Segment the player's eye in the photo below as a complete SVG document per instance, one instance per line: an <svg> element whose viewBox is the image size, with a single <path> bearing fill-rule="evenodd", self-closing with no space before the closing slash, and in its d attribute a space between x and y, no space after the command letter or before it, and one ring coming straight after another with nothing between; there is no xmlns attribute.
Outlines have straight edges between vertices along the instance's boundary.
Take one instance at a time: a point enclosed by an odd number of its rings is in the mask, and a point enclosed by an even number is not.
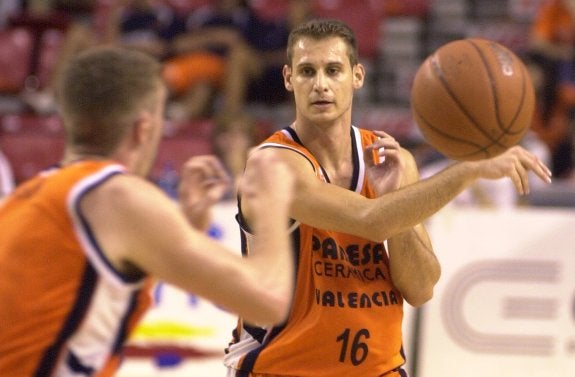
<svg viewBox="0 0 575 377"><path fill-rule="evenodd" d="M303 67L302 69L301 67L300 73L305 76L313 76L315 72L311 67Z"/></svg>

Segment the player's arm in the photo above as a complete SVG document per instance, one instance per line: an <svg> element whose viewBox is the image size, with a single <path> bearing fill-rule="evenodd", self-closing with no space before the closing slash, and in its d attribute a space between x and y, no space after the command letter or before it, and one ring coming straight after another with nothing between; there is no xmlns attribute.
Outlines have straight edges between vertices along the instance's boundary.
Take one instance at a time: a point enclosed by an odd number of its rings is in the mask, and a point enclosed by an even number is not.
<svg viewBox="0 0 575 377"><path fill-rule="evenodd" d="M388 239L388 248L390 259L390 271L394 285L398 288L407 302L414 306L420 306L433 297L433 289L440 276L440 265L434 253L430 239L424 225L421 223ZM409 185L419 181L419 172L414 158L407 150L401 149L404 165L402 177L402 185Z"/></svg>
<svg viewBox="0 0 575 377"><path fill-rule="evenodd" d="M82 208L105 253L115 267L124 273L142 271L181 288L201 296L240 315L250 322L262 324L279 323L285 319L289 310L293 286L293 264L287 229L287 215L291 194L291 176L285 165L272 163L264 165L254 161L263 177L251 177L256 184L244 183L245 190L252 199L252 209L259 219L254 222L254 232L260 235L255 252L248 258L244 258L191 227L177 205L153 185L134 176L122 175L113 178L90 193L82 201ZM263 195L264 190L277 193L271 196Z"/></svg>
<svg viewBox="0 0 575 377"><path fill-rule="evenodd" d="M318 180L309 161L297 153L287 149L279 149L278 153L296 174L296 185L293 203L289 214L293 218L315 227L354 234L376 241L383 241L424 221L447 204L466 188L478 179L498 179L506 177L512 180L519 194L524 194L529 192L528 172L532 171L544 181L550 182L550 173L547 167L531 153L520 147L513 147L502 155L488 160L470 161L453 164L439 173L429 178L388 193L376 199L368 199L354 192ZM245 211L248 222L253 216ZM262 153L259 149L253 154Z"/></svg>

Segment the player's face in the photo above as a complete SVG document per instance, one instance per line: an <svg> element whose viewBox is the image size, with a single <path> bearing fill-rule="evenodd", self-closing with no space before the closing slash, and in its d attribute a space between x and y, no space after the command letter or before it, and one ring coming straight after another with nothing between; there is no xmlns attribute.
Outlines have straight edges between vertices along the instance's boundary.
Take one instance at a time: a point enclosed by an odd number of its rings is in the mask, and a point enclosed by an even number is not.
<svg viewBox="0 0 575 377"><path fill-rule="evenodd" d="M291 66L284 66L284 82L286 89L293 92L298 116L316 123L332 122L344 116L350 116L354 90L362 87L364 76L364 70L361 64L352 67L349 59L348 48L344 41L336 36L317 40L310 38L303 38L296 42L293 51Z"/></svg>

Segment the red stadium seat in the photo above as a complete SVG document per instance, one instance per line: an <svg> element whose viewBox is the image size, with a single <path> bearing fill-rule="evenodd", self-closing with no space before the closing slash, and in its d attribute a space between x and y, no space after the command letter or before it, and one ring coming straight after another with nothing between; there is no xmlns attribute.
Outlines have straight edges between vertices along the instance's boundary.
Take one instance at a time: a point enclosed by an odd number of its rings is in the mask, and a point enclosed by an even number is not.
<svg viewBox="0 0 575 377"><path fill-rule="evenodd" d="M249 4L253 10L257 13L260 18L271 21L285 19L289 9L289 4L291 0L250 0Z"/></svg>
<svg viewBox="0 0 575 377"><path fill-rule="evenodd" d="M63 125L61 119L57 116L40 116L11 114L0 117L0 148L7 157L13 168L16 182L20 183L36 174L40 171L59 162L62 157L65 141ZM213 154L212 136L214 125L212 120L206 119L180 125L178 133L163 138L160 144L156 161L150 176L152 180L157 181L165 172L166 166L170 166L178 173L185 162L194 155Z"/></svg>
<svg viewBox="0 0 575 377"><path fill-rule="evenodd" d="M39 82L39 87L45 87L48 85L58 58L58 54L63 44L65 37L65 33L56 29L48 29L43 34L41 38L39 50L37 74Z"/></svg>
<svg viewBox="0 0 575 377"><path fill-rule="evenodd" d="M160 144L155 164L150 175L151 180L156 182L161 179L162 175L166 173L165 169L169 168L174 170L178 174L186 161L191 157L195 155L213 154L214 152L212 141L214 125L212 120L207 119L205 120L199 120L177 125L179 131L173 135L165 136L162 140Z"/></svg>
<svg viewBox="0 0 575 377"><path fill-rule="evenodd" d="M32 33L25 28L15 27L2 30L0 30L0 68L0 92L13 94L21 91L24 87L26 78L28 77L31 63L34 42Z"/></svg>
<svg viewBox="0 0 575 377"><path fill-rule="evenodd" d="M356 35L360 57L373 58L376 56L378 49L378 43L380 39L380 27L383 20L385 5L385 1L375 0L314 0L313 12L316 16L324 18L334 18L345 22L353 29Z"/></svg>
<svg viewBox="0 0 575 377"><path fill-rule="evenodd" d="M42 170L58 163L62 156L64 144L64 137L61 121L56 117L42 117L11 115L5 115L0 121L0 147L12 166L15 180L17 184L33 176Z"/></svg>
<svg viewBox="0 0 575 377"><path fill-rule="evenodd" d="M191 12L198 8L205 6L212 6L215 0L164 0L165 3L174 9L179 13L183 15L187 15Z"/></svg>
<svg viewBox="0 0 575 377"><path fill-rule="evenodd" d="M429 0L385 0L387 1L382 1L385 15L388 16L425 16L429 10L431 5Z"/></svg>

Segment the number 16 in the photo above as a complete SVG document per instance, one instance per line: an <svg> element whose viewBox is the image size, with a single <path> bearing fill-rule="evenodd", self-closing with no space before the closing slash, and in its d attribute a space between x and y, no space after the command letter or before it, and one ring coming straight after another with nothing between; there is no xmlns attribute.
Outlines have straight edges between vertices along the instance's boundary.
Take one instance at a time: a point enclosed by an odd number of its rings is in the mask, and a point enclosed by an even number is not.
<svg viewBox="0 0 575 377"><path fill-rule="evenodd" d="M370 338L370 332L366 329L360 329L355 335L352 342L351 347L349 351L349 356L352 364L356 366L363 362L366 358L368 354L368 347L366 343L361 341L363 338L368 339ZM346 356L348 352L348 346L350 335L350 329L348 328L341 334L336 338L338 342L342 341L342 346L339 358L339 361L343 363L346 361Z"/></svg>

